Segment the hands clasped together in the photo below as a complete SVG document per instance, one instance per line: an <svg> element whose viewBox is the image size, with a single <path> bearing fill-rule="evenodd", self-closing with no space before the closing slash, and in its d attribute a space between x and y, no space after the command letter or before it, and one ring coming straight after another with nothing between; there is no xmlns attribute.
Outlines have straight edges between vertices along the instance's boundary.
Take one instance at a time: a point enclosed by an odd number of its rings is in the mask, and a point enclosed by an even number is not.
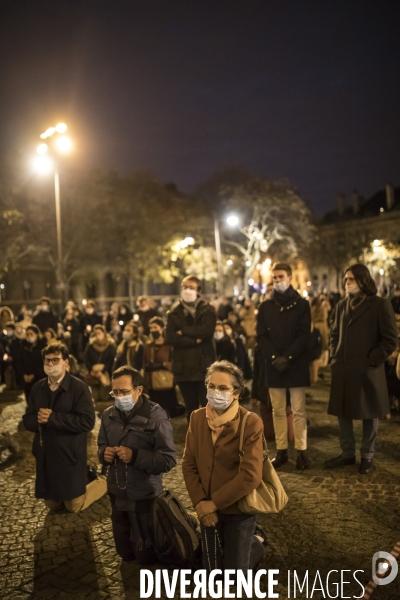
<svg viewBox="0 0 400 600"><path fill-rule="evenodd" d="M195 508L197 514L199 519L205 527L214 527L218 521L217 511L217 507L213 501L202 500L198 503Z"/></svg>
<svg viewBox="0 0 400 600"><path fill-rule="evenodd" d="M104 460L108 463L112 464L116 456L121 460L127 463L131 461L133 453L131 449L127 447L121 446L114 447L106 447L104 451Z"/></svg>
<svg viewBox="0 0 400 600"><path fill-rule="evenodd" d="M46 408L40 408L38 412L38 420L39 424L43 424L47 423L52 412L52 409Z"/></svg>

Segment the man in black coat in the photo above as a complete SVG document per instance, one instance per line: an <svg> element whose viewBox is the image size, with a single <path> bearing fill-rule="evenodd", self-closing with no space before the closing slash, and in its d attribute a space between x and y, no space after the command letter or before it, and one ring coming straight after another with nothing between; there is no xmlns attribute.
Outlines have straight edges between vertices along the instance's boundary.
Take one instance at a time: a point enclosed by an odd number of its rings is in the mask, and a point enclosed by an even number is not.
<svg viewBox="0 0 400 600"><path fill-rule="evenodd" d="M37 312L36 311L31 322L36 325L39 329L42 335L43 335L46 330L50 328L57 332L57 327L59 320L57 316L52 311L50 298L44 296L40 299L40 303Z"/></svg>
<svg viewBox="0 0 400 600"><path fill-rule="evenodd" d="M328 413L337 416L339 420L341 455L325 462L325 468L335 468L355 464L355 440L353 430L353 419L363 420L363 434L361 446L361 461L359 472L364 475L371 471L375 449L375 442L380 418L390 413L390 409L384 364L389 355L397 348L398 340L394 311L389 301L377 296L376 285L365 265L355 264L347 268L344 279L347 297L339 302L336 308L330 343L331 349L332 382Z"/></svg>
<svg viewBox="0 0 400 600"><path fill-rule="evenodd" d="M32 450L36 460L36 476L35 497L44 499L46 506L54 511L64 506L68 511L76 513L82 511L106 493L106 481L104 476L100 476L87 485L87 433L93 429L95 421L95 414L90 393L86 384L68 373L68 349L60 342L46 346L42 351L44 367L47 377L36 383L32 388L23 422L26 429L35 433Z"/></svg>
<svg viewBox="0 0 400 600"><path fill-rule="evenodd" d="M95 312L95 304L93 300L88 300L86 305L84 313L80 316L79 323L79 330L81 337L82 353L84 351L91 335L93 329L95 325L102 325L102 317Z"/></svg>
<svg viewBox="0 0 400 600"><path fill-rule="evenodd" d="M216 322L216 314L214 308L200 297L201 283L196 276L187 276L182 281L182 295L181 300L173 306L167 316L166 339L167 344L171 344L174 350L172 366L175 380L178 384L186 406L186 413L188 421L192 412L207 403L205 381L205 376L207 369L216 359L215 348L213 339Z"/></svg>
<svg viewBox="0 0 400 600"><path fill-rule="evenodd" d="M297 451L296 469L303 470L310 466L305 451L307 447L307 421L305 407L305 389L310 385L308 344L311 331L311 315L309 303L298 294L291 285L292 275L291 267L285 263L276 263L272 268L272 274L274 289L272 297L261 304L257 318L257 342L266 363L267 379L273 410L273 418L277 449L277 454L272 463L277 469L288 460L288 448L286 402L286 390L289 389L294 423L295 447Z"/></svg>

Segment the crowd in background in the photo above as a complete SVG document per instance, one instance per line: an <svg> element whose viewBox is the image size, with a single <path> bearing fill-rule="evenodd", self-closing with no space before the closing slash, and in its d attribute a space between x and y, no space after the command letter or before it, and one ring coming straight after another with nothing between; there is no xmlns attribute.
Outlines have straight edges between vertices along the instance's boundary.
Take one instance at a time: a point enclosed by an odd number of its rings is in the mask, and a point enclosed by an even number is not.
<svg viewBox="0 0 400 600"><path fill-rule="evenodd" d="M156 301L150 297L140 296L133 311L126 303L112 302L108 310L99 310L92 299L79 306L72 300L68 301L61 314L56 314L48 297L42 297L35 311L31 311L24 304L16 315L8 306L0 307L0 356L1 372L0 389L23 389L27 397L34 383L44 377L41 349L53 341L62 341L68 348L70 355L70 372L90 385L94 401L109 400L111 373L120 366L130 365L145 375L146 392L174 417L183 413L173 384L172 363L174 359L173 344L166 343L165 330L167 316L175 302L168 296ZM262 295L254 294L250 297L214 298L209 304L215 312L216 320L213 343L217 360L227 360L241 369L247 382L254 382L245 389L244 400L261 401L266 433L271 426L271 409L262 392L262 379L257 358L256 333L257 314L260 304L271 296L273 290L272 281ZM324 378L324 369L329 363L329 337L337 304L345 293L316 293L309 297L312 321L309 348L310 376L312 384ZM399 347L386 362L385 369L392 409L398 409L400 401L400 382L395 373ZM395 289L390 300L395 311L400 336L400 289ZM162 388L160 374L168 378L168 388ZM290 421L290 406L288 402L288 413Z"/></svg>

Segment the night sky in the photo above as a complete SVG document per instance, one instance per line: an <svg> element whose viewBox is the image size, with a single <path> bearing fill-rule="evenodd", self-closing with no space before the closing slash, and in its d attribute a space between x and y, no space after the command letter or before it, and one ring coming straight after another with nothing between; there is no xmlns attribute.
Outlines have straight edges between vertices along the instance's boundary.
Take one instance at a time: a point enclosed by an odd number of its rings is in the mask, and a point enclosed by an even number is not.
<svg viewBox="0 0 400 600"><path fill-rule="evenodd" d="M319 214L333 207L337 192L350 193L355 186L366 198L389 182L399 185L400 131L400 2L393 0L241 0L147 0L126 2L118 0L78 1L2 0L0 7L0 152L21 151L26 158L27 168L40 133L60 120L68 122L76 151L70 160L84 166L114 167L123 172L139 167L151 170L163 181L175 181L182 190L190 192L214 171L225 166L238 165L273 178L288 177Z"/></svg>

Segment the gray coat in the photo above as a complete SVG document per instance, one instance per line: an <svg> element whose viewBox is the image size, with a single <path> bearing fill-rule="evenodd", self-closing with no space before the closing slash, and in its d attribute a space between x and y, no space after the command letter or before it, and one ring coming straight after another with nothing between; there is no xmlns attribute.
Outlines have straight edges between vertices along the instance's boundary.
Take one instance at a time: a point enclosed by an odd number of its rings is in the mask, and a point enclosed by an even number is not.
<svg viewBox="0 0 400 600"><path fill-rule="evenodd" d="M125 446L133 450L133 456L131 462L126 469L126 463L118 459L116 464L112 464L108 471L107 483L108 491L115 496L118 510L134 510L136 501L153 499L163 491L162 474L171 470L176 464L176 454L174 444L172 427L166 412L157 404L150 400L143 394L139 399L132 414L127 415L112 405L103 412L98 439L98 453L99 461L104 465L108 464L104 461L104 451L106 447ZM116 479L116 473L118 478L118 486Z"/></svg>
<svg viewBox="0 0 400 600"><path fill-rule="evenodd" d="M338 303L330 342L332 362L332 383L328 410L329 414L356 419L369 419L382 417L390 412L388 394L384 367L384 363L388 356L396 349L398 341L394 311L389 301L374 295L366 298L351 315L349 308L349 300L345 299Z"/></svg>

